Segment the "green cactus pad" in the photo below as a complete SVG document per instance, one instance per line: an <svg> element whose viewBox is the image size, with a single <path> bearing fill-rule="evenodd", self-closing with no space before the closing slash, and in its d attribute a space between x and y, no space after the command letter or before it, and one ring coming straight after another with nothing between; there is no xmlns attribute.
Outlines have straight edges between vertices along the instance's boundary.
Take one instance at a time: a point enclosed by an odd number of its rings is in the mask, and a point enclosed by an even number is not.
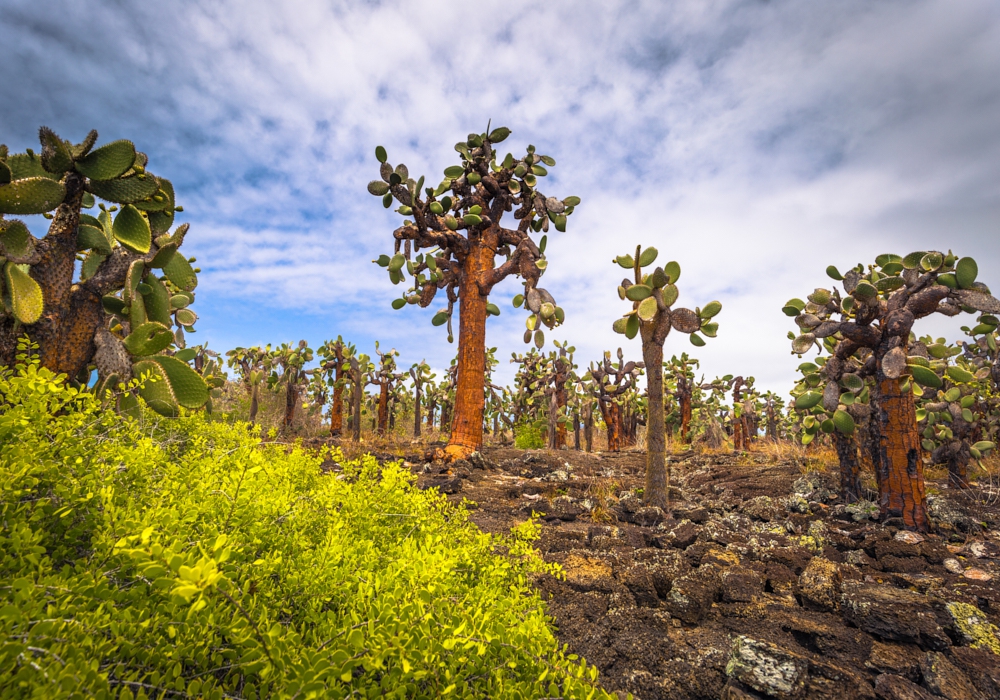
<svg viewBox="0 0 1000 700"><path fill-rule="evenodd" d="M169 346L173 341L173 334L170 329L156 322L148 322L136 327L123 342L124 346L133 356L142 357L156 354Z"/></svg>
<svg viewBox="0 0 1000 700"><path fill-rule="evenodd" d="M826 274L831 278L835 280L840 281L844 279L843 275L839 271L835 265L831 265L826 268Z"/></svg>
<svg viewBox="0 0 1000 700"><path fill-rule="evenodd" d="M479 215L470 213L463 216L463 220L466 225L473 226L478 225L482 223L482 219Z"/></svg>
<svg viewBox="0 0 1000 700"><path fill-rule="evenodd" d="M133 368L134 374L139 375L149 371L158 381L146 382L140 390L140 394L153 410L164 415L176 415L178 405L186 408L195 409L204 406L210 398L208 386L201 377L185 363L173 357L160 355L136 363Z"/></svg>
<svg viewBox="0 0 1000 700"><path fill-rule="evenodd" d="M443 325L447 322L449 318L449 314L445 311L439 311L432 319L432 325L437 326Z"/></svg>
<svg viewBox="0 0 1000 700"><path fill-rule="evenodd" d="M782 310L785 315L792 317L797 316L802 312L805 307L805 302L797 298L792 298L783 306Z"/></svg>
<svg viewBox="0 0 1000 700"><path fill-rule="evenodd" d="M960 383L967 383L973 381L975 377L973 373L969 372L962 368L957 366L951 366L946 371L947 376L954 381Z"/></svg>
<svg viewBox="0 0 1000 700"><path fill-rule="evenodd" d="M911 375L916 383L922 386L932 388L940 388L943 382L939 376L931 369L917 364L908 364Z"/></svg>
<svg viewBox="0 0 1000 700"><path fill-rule="evenodd" d="M937 270L943 264L944 260L943 255L937 252L929 252L922 257L920 261L920 266L923 270L928 271Z"/></svg>
<svg viewBox="0 0 1000 700"><path fill-rule="evenodd" d="M800 355L810 350L813 346L816 339L814 335L810 333L804 334L797 337L793 340L792 347L793 352Z"/></svg>
<svg viewBox="0 0 1000 700"><path fill-rule="evenodd" d="M6 164L11 172L11 176L12 180L16 180L40 177L57 181L62 178L58 175L56 175L45 170L38 155L18 154L7 157Z"/></svg>
<svg viewBox="0 0 1000 700"><path fill-rule="evenodd" d="M878 293L877 287L865 281L860 281L852 294L857 300L868 300L874 298Z"/></svg>
<svg viewBox="0 0 1000 700"><path fill-rule="evenodd" d="M197 276L188 260L182 254L178 253L171 257L169 261L164 265L163 270L168 279L178 288L185 291L190 291L196 288L197 284Z"/></svg>
<svg viewBox="0 0 1000 700"><path fill-rule="evenodd" d="M387 154L386 149L380 145L376 147L375 152L377 160L381 163L385 163L387 159Z"/></svg>
<svg viewBox="0 0 1000 700"><path fill-rule="evenodd" d="M177 294L170 297L170 306L171 310L181 309L186 307L191 303L191 299L186 294Z"/></svg>
<svg viewBox="0 0 1000 700"><path fill-rule="evenodd" d="M406 259L403 254L397 253L390 260L387 266L389 272L399 272L406 263Z"/></svg>
<svg viewBox="0 0 1000 700"><path fill-rule="evenodd" d="M103 296L101 300L102 306L106 312L113 314L120 315L124 312L126 306L122 299L110 294Z"/></svg>
<svg viewBox="0 0 1000 700"><path fill-rule="evenodd" d="M962 289L968 289L972 287L978 275L978 266L975 260L970 257L963 257L956 264L954 273L959 287Z"/></svg>
<svg viewBox="0 0 1000 700"><path fill-rule="evenodd" d="M925 251L916 251L909 254L902 259L901 263L905 269L915 269L920 267L920 261L926 253Z"/></svg>
<svg viewBox="0 0 1000 700"><path fill-rule="evenodd" d="M846 435L852 435L855 431L855 422L852 416L842 409L837 409L834 413L832 419L835 429Z"/></svg>
<svg viewBox="0 0 1000 700"><path fill-rule="evenodd" d="M39 136L42 146L41 161L43 166L48 172L60 175L70 169L73 164L72 156L68 145L63 141L50 129L43 126L39 131Z"/></svg>
<svg viewBox="0 0 1000 700"><path fill-rule="evenodd" d="M6 184L10 182L13 178L12 172L7 164L2 160L0 160L0 185Z"/></svg>
<svg viewBox="0 0 1000 700"><path fill-rule="evenodd" d="M662 295L665 306L670 307L676 302L679 296L679 290L675 284L668 284L663 288Z"/></svg>
<svg viewBox="0 0 1000 700"><path fill-rule="evenodd" d="M148 317L145 310L145 303L142 294L134 294L129 305L129 321L132 328L137 328L148 322Z"/></svg>
<svg viewBox="0 0 1000 700"><path fill-rule="evenodd" d="M24 324L33 324L39 319L44 309L44 302L41 288L38 284L28 273L28 266L7 262L4 268L5 288L10 295L11 309L16 319Z"/></svg>
<svg viewBox="0 0 1000 700"><path fill-rule="evenodd" d="M544 332L541 330L536 330L533 335L534 344L539 350L544 346Z"/></svg>
<svg viewBox="0 0 1000 700"><path fill-rule="evenodd" d="M367 184L367 189L370 194L381 197L386 195L389 191L389 185L381 180L372 180Z"/></svg>
<svg viewBox="0 0 1000 700"><path fill-rule="evenodd" d="M488 303L486 307L487 313L494 316L500 316L500 311L499 307L492 303Z"/></svg>
<svg viewBox="0 0 1000 700"><path fill-rule="evenodd" d="M524 301L524 294L518 294L513 297L512 301L512 305L516 308L520 308Z"/></svg>
<svg viewBox="0 0 1000 700"><path fill-rule="evenodd" d="M705 305L701 310L700 316L704 319L712 318L721 312L722 306L720 301L712 301Z"/></svg>
<svg viewBox="0 0 1000 700"><path fill-rule="evenodd" d="M701 330L705 336L712 338L716 338L719 324L714 322L707 322L707 321L702 324Z"/></svg>
<svg viewBox="0 0 1000 700"><path fill-rule="evenodd" d="M640 302L637 311L640 320L648 322L653 320L656 316L658 309L657 303L655 297L649 296Z"/></svg>
<svg viewBox="0 0 1000 700"><path fill-rule="evenodd" d="M506 139L512 133L510 129L506 127L499 127L490 132L489 137L489 141L494 144L500 143Z"/></svg>
<svg viewBox="0 0 1000 700"><path fill-rule="evenodd" d="M624 334L626 331L626 327L627 321L629 317L622 317L613 322L613 329L615 333Z"/></svg>
<svg viewBox="0 0 1000 700"><path fill-rule="evenodd" d="M131 177L102 181L91 181L88 186L91 193L104 200L120 204L127 204L141 201L153 195L159 187L157 181L151 176L141 177L137 175Z"/></svg>
<svg viewBox="0 0 1000 700"><path fill-rule="evenodd" d="M633 269L635 262L631 255L623 255L618 257L613 261L619 264L622 268L629 269Z"/></svg>
<svg viewBox="0 0 1000 700"><path fill-rule="evenodd" d="M136 152L133 142L126 140L121 140L112 142L92 151L75 163L76 170L93 181L108 181L119 177L132 168L136 158Z"/></svg>
<svg viewBox="0 0 1000 700"><path fill-rule="evenodd" d="M155 275L149 274L145 279L150 291L145 294L143 299L148 319L153 322L159 323L169 329L172 325L170 312L171 308L170 294L167 288Z"/></svg>
<svg viewBox="0 0 1000 700"><path fill-rule="evenodd" d="M637 334L639 330L640 324L638 316L634 314L630 314L626 319L625 334L628 339L633 339Z"/></svg>
<svg viewBox="0 0 1000 700"><path fill-rule="evenodd" d="M841 378L840 382L841 386L855 394L859 393L864 389L865 383L863 379L859 375L852 373L846 373Z"/></svg>
<svg viewBox="0 0 1000 700"><path fill-rule="evenodd" d="M445 177L453 180L462 177L465 171L463 166L456 165L445 168L444 173Z"/></svg>
<svg viewBox="0 0 1000 700"><path fill-rule="evenodd" d="M643 250L642 251L639 258L639 263L640 267L645 267L652 264L658 256L658 252L656 248L650 247Z"/></svg>
<svg viewBox="0 0 1000 700"><path fill-rule="evenodd" d="M808 410L818 405L822 400L823 394L819 392L805 392L796 398L794 406L796 410Z"/></svg>
<svg viewBox="0 0 1000 700"><path fill-rule="evenodd" d="M626 298L632 301L641 301L652 295L652 289L648 286L640 284L630 286L626 291Z"/></svg>
<svg viewBox="0 0 1000 700"><path fill-rule="evenodd" d="M664 267L664 271L670 279L670 284L676 284L681 274L680 264L675 261L671 261Z"/></svg>
<svg viewBox="0 0 1000 700"><path fill-rule="evenodd" d="M133 205L127 205L122 208L114 219L113 232L116 239L124 246L134 252L145 253L149 252L152 242L151 229L145 217Z"/></svg>
<svg viewBox="0 0 1000 700"><path fill-rule="evenodd" d="M33 177L12 181L8 184L0 186L0 214L28 215L45 213L54 209L61 204L65 196L65 189L61 183L45 177Z"/></svg>
<svg viewBox="0 0 1000 700"><path fill-rule="evenodd" d="M176 253L178 248L176 243L167 243L160 248L149 262L148 266L153 269L161 269L167 265Z"/></svg>
<svg viewBox="0 0 1000 700"><path fill-rule="evenodd" d="M0 226L7 225L0 230L0 253L13 257L22 257L30 255L34 248L35 240L23 222L16 220L11 221L0 221Z"/></svg>
<svg viewBox="0 0 1000 700"><path fill-rule="evenodd" d="M175 317L178 324L189 329L197 322L197 314L188 308L177 310Z"/></svg>
<svg viewBox="0 0 1000 700"><path fill-rule="evenodd" d="M108 256L102 254L92 250L87 255L81 266L81 281L85 281L93 277L102 263L106 260Z"/></svg>
<svg viewBox="0 0 1000 700"><path fill-rule="evenodd" d="M697 347L703 347L706 343L704 339L700 337L697 333L690 333L689 337L692 344Z"/></svg>
<svg viewBox="0 0 1000 700"><path fill-rule="evenodd" d="M880 292L892 292L905 286L905 282L902 278L894 276L888 276L878 280L875 285L877 290Z"/></svg>
<svg viewBox="0 0 1000 700"><path fill-rule="evenodd" d="M661 267L657 267L649 277L649 284L655 288L661 288L669 283L669 279Z"/></svg>
<svg viewBox="0 0 1000 700"><path fill-rule="evenodd" d="M78 227L77 242L77 251L83 251L92 249L106 255L110 255L112 251L107 239L102 229L90 225L82 224Z"/></svg>

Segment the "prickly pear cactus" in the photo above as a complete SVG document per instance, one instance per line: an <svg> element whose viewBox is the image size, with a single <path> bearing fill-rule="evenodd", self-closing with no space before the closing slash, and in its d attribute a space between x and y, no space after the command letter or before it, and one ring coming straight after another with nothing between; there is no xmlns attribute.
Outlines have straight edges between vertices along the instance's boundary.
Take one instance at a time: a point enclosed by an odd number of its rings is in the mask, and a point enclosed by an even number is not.
<svg viewBox="0 0 1000 700"><path fill-rule="evenodd" d="M97 131L91 131L83 142L74 145L43 126L39 133L42 151L13 154L0 145L0 287L4 304L0 312L0 364L13 362L17 335L25 333L38 344L41 364L85 386L93 369L97 368L101 390L127 383L133 376L147 378L138 391L154 410L174 416L180 408L201 408L210 400L209 386L177 351L184 348L184 332L191 332L198 316L191 310L198 271L180 251L188 227L186 223L170 233L177 207L171 182L146 170L148 158L127 139L96 147ZM7 217L42 214L52 222L45 237L35 238L23 221Z"/></svg>
<svg viewBox="0 0 1000 700"><path fill-rule="evenodd" d="M794 318L801 332L790 335L793 353L801 355L818 344L831 354L819 373L824 387L795 402L822 400L828 409L833 407L845 379L854 384L871 377L875 471L879 479L880 507L889 517L902 517L907 527L923 531L929 527L921 461L912 458L921 449L921 437L917 431L913 395L915 387L935 387L941 380L921 359L908 353L914 322L937 312L948 317L970 312L990 315L1000 312L1000 301L991 295L989 288L978 280L978 266L972 258L961 258L951 253L917 251L904 256L885 254L877 257L873 266L859 265L842 274L833 265L826 269L829 277L842 283L844 295L837 289L818 288L804 300L792 298L782 310Z"/></svg>

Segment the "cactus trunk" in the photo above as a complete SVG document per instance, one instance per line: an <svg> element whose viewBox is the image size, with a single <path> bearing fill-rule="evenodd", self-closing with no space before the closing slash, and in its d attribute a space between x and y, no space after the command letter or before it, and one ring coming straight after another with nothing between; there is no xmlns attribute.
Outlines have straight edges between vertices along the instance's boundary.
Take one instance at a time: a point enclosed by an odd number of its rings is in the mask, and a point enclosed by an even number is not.
<svg viewBox="0 0 1000 700"><path fill-rule="evenodd" d="M588 453L592 452L593 442L593 403L589 403L585 415L584 431L585 447Z"/></svg>
<svg viewBox="0 0 1000 700"><path fill-rule="evenodd" d="M573 416L574 440L574 449L578 452L581 448L581 429L579 411L574 409Z"/></svg>
<svg viewBox="0 0 1000 700"><path fill-rule="evenodd" d="M563 373L559 373L556 379L556 392L555 392L557 408L557 413L564 413L567 405L567 392L565 386L566 377ZM567 427L565 422L559 422L556 426L555 449L560 449L567 445Z"/></svg>
<svg viewBox="0 0 1000 700"><path fill-rule="evenodd" d="M558 398L557 393L553 391L550 400L550 404L548 414L548 434L547 438L548 448L554 450L559 448L559 440L558 436L559 432L558 417L559 413Z"/></svg>
<svg viewBox="0 0 1000 700"><path fill-rule="evenodd" d="M644 493L644 501L649 505L666 509L669 505L669 485L670 477L666 461L662 363L663 353L662 345L652 341L643 342L642 351L647 373L646 469Z"/></svg>
<svg viewBox="0 0 1000 700"><path fill-rule="evenodd" d="M683 444L690 444L691 440L690 429L690 423L692 415L692 391L689 383L687 377L681 376L678 380L678 396L680 407L681 417L680 436Z"/></svg>
<svg viewBox="0 0 1000 700"><path fill-rule="evenodd" d="M420 380L415 382L414 422L414 438L419 438L421 435L421 397L422 399L421 384Z"/></svg>
<svg viewBox="0 0 1000 700"><path fill-rule="evenodd" d="M840 468L840 493L843 504L854 503L861 499L862 488L860 474L860 467L857 442L853 435L845 435L839 431L835 431L833 435Z"/></svg>
<svg viewBox="0 0 1000 700"><path fill-rule="evenodd" d="M929 529L919 434L916 429L915 407L912 392L902 392L899 380L885 377L880 365L876 384L877 394L874 399L878 436L876 471L879 488L879 503L883 516L902 517L905 527L910 530L925 531Z"/></svg>
<svg viewBox="0 0 1000 700"><path fill-rule="evenodd" d="M494 266L494 258L498 234L492 226L482 233L480 240L471 240L469 250L463 263L463 278L459 291L459 338L456 391L449 443L445 451L450 460L465 458L481 448L483 441L483 421L485 402L487 293L482 290L488 283L487 279Z"/></svg>
<svg viewBox="0 0 1000 700"><path fill-rule="evenodd" d="M360 376L361 370L354 371L352 393L353 393L352 402L353 413L352 420L352 437L355 442L360 441L361 435L361 416L362 392L363 394L362 383L363 379Z"/></svg>
<svg viewBox="0 0 1000 700"><path fill-rule="evenodd" d="M331 412L331 436L338 437L341 435L343 428L343 386L342 382L343 370L340 366L339 360L338 365L335 371L335 387L333 393Z"/></svg>
<svg viewBox="0 0 1000 700"><path fill-rule="evenodd" d="M388 403L389 393L389 387L388 382L383 382L380 386L380 391L378 405L378 414L377 433L382 436L386 435L388 431L389 417Z"/></svg>
<svg viewBox="0 0 1000 700"><path fill-rule="evenodd" d="M608 451L617 452L621 450L624 445L623 438L621 408L618 404L613 401L601 402L600 408L607 430L607 441Z"/></svg>
<svg viewBox="0 0 1000 700"><path fill-rule="evenodd" d="M283 424L286 428L291 426L294 418L296 404L298 403L298 389L297 382L289 378L286 388L286 397L285 410L283 420Z"/></svg>
<svg viewBox="0 0 1000 700"><path fill-rule="evenodd" d="M259 391L258 386L256 383L251 386L251 392L249 412L249 419L250 423L254 423L259 409Z"/></svg>

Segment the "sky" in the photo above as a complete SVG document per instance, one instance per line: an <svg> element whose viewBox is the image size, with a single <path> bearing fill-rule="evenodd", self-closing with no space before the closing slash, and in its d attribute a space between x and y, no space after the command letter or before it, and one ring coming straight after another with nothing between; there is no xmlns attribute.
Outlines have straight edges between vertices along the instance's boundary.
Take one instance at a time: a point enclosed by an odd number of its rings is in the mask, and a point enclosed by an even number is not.
<svg viewBox="0 0 1000 700"><path fill-rule="evenodd" d="M615 293L624 272L611 260L641 244L682 265L679 306L722 301L719 336L700 349L676 332L667 339L665 354L693 353L707 377L728 374L755 375L759 387L787 394L798 364L785 334L795 326L780 310L785 301L833 284L823 270L872 262L879 253L937 249L977 258L981 280L1000 290L1000 4L993 0L846 0L822 3L780 0L581 1L365 2L186 0L154 4L109 0L0 0L1 85L0 137L14 152L37 146L37 128L44 124L75 143L97 128L101 143L127 137L149 156L149 170L172 181L191 229L183 247L202 269L194 310L201 316L191 341L222 351L238 346L306 340L314 346L340 335L371 355L376 341L399 350L401 367L425 359L435 368L446 368L456 349L429 320L440 307L390 309L399 291L372 260L392 249L392 232L402 220L365 191L378 174L375 146L433 184L458 158L452 146L469 134L504 124L514 132L499 149L521 155L528 143L557 160L542 188L546 195L582 197L564 233L551 232L542 283L566 310L566 323L547 338L571 341L581 367L618 347L639 360L640 343L612 333L611 324L629 308ZM487 344L498 347L500 381L512 379L511 352L523 352L524 311L510 306L520 281L510 277L493 292L502 316L488 321ZM915 329L959 339L961 320L940 318Z"/></svg>

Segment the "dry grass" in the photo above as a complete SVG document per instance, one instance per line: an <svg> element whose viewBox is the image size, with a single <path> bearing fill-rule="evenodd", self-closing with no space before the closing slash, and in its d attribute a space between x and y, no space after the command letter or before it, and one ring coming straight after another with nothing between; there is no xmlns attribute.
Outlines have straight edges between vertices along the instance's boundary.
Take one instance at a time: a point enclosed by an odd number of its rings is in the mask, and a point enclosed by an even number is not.
<svg viewBox="0 0 1000 700"><path fill-rule="evenodd" d="M608 523L618 521L612 506L618 501L618 495L622 489L622 484L617 479L609 478L600 478L592 481L588 487L586 497L592 501L594 505L591 511L591 518L598 523Z"/></svg>

